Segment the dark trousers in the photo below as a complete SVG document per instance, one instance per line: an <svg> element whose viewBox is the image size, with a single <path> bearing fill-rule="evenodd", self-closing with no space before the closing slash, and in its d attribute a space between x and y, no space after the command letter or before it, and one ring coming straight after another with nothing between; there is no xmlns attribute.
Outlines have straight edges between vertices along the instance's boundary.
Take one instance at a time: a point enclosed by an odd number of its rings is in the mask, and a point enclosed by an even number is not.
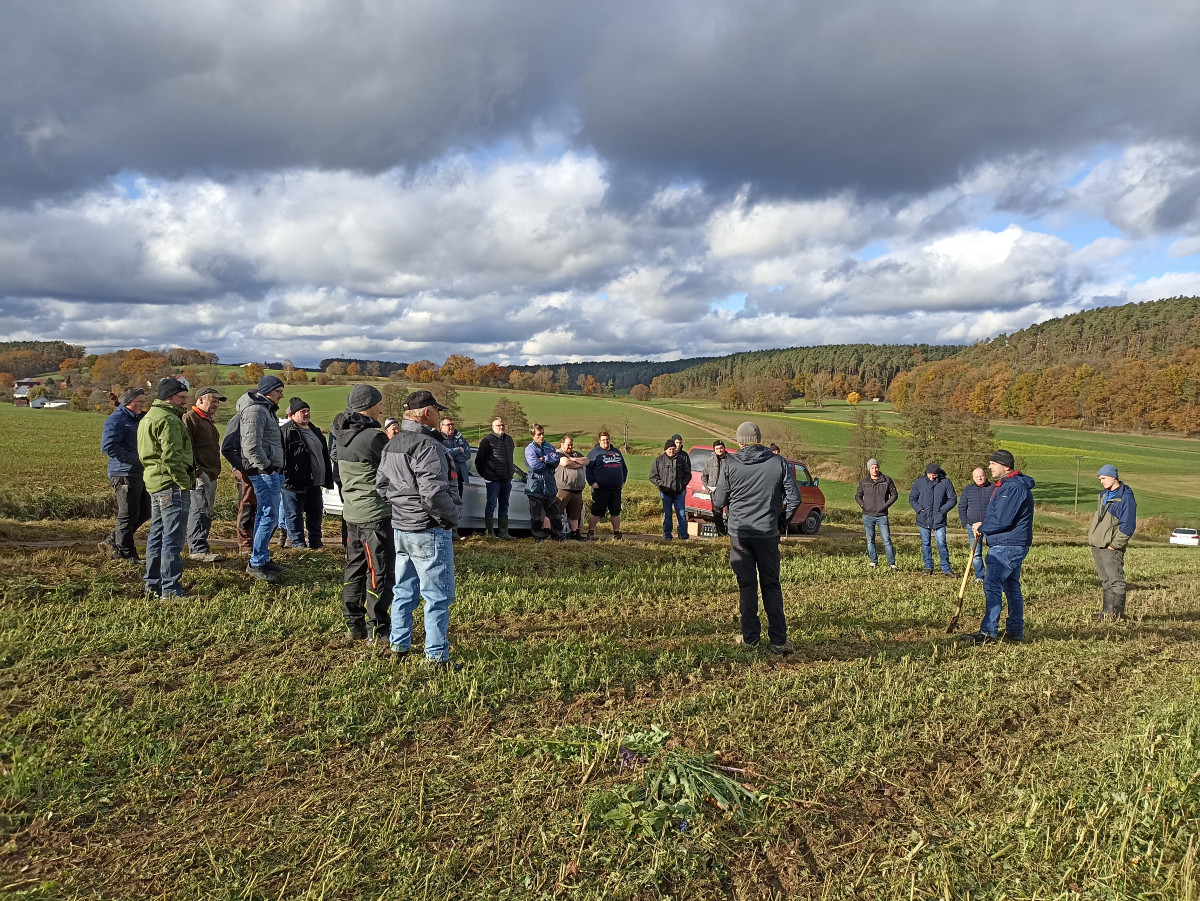
<svg viewBox="0 0 1200 901"><path fill-rule="evenodd" d="M761 623L758 611L758 591L761 583L762 605L767 615L769 640L772 645L783 645L787 639L787 628L780 579L780 550L777 536L740 536L731 533L730 563L739 587L741 625L743 640L748 645L758 644L761 636Z"/></svg>
<svg viewBox="0 0 1200 901"><path fill-rule="evenodd" d="M726 536L727 532L724 519L724 508L718 508L713 506L712 510L713 516L713 522L715 531L718 536Z"/></svg>
<svg viewBox="0 0 1200 901"><path fill-rule="evenodd" d="M387 636L390 632L390 608L395 580L395 546L390 518L369 523L347 523L346 564L343 585L343 610L346 623L352 625L367 621L376 636Z"/></svg>
<svg viewBox="0 0 1200 901"><path fill-rule="evenodd" d="M562 531L562 524L557 497L540 498L529 495L531 522L531 530L535 539L545 538L544 521L547 517L550 522L550 531L553 536L559 536Z"/></svg>
<svg viewBox="0 0 1200 901"><path fill-rule="evenodd" d="M124 558L137 559L137 552L134 535L139 527L149 521L151 514L151 501L141 474L110 478L110 482L114 490L117 503L117 514L115 527L111 540L119 555Z"/></svg>
<svg viewBox="0 0 1200 901"><path fill-rule="evenodd" d="M236 518L236 532L238 551L243 552L251 552L253 547L254 529L257 511L257 500L252 483L248 477L235 471L234 475L238 490L238 502Z"/></svg>
<svg viewBox="0 0 1200 901"><path fill-rule="evenodd" d="M285 516L285 525L290 543L294 547L305 547L307 534L307 546L311 548L323 547L322 534L323 506L321 487L311 487L297 491L283 489L283 505Z"/></svg>

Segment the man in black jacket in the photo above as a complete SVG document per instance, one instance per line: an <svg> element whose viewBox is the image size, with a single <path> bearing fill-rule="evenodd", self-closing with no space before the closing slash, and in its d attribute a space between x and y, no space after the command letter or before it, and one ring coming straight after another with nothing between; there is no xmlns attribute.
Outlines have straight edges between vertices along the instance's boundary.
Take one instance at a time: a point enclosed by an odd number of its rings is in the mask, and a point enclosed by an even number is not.
<svg viewBox="0 0 1200 901"><path fill-rule="evenodd" d="M994 487L982 468L976 468L972 474L972 483L964 487L959 503L960 521L967 532L968 540L975 543L975 551L972 561L976 582L980 583L984 581L985 572L983 540L974 541L974 525L982 522Z"/></svg>
<svg viewBox="0 0 1200 901"><path fill-rule="evenodd" d="M898 500L898 491L892 478L882 473L877 459L872 458L867 461L868 476L860 480L855 498L862 511L870 568L876 568L878 562L875 540L875 532L877 527L884 546L888 566L893 571L897 570L894 547L890 535L889 508Z"/></svg>
<svg viewBox="0 0 1200 901"><path fill-rule="evenodd" d="M506 434L506 426L502 417L496 417L491 424L492 431L480 441L475 460L476 471L485 480L486 494L484 515L486 535L497 537L494 524L493 514L498 510L499 537L504 540L511 540L508 530L509 518L509 504L512 487L512 480L516 470L514 461L515 443L511 436Z"/></svg>
<svg viewBox="0 0 1200 901"><path fill-rule="evenodd" d="M305 534L307 524L307 546L314 549L322 547L322 521L323 513L322 488L334 488L333 468L327 443L320 429L311 424L311 411L309 405L299 397L292 397L289 403L287 423L281 427L284 450L284 477L282 497L285 516L285 523L292 548L306 547Z"/></svg>
<svg viewBox="0 0 1200 901"><path fill-rule="evenodd" d="M712 499L713 507L728 507L727 526L731 542L730 562L739 587L741 632L738 642L748 647L758 647L761 636L758 593L761 584L762 605L767 615L770 651L779 654L791 654L794 645L788 640L780 578L780 553L778 535L778 519L781 506L789 522L801 504L801 496L791 467L784 458L761 445L761 433L753 422L744 422L737 429L737 439L741 449L728 457Z"/></svg>
<svg viewBox="0 0 1200 901"><path fill-rule="evenodd" d="M659 491L663 506L663 528L665 540L672 541L672 515L677 521L678 540L688 540L685 504L686 488L691 475L690 460L687 454L681 454L674 440L668 440L664 446L664 453L657 457L652 466L649 479Z"/></svg>

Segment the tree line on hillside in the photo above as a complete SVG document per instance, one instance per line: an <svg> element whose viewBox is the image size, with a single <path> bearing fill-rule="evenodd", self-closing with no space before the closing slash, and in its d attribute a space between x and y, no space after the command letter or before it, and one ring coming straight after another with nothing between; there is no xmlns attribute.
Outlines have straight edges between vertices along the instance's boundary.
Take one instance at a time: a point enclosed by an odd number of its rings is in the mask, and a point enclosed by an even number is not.
<svg viewBox="0 0 1200 901"><path fill-rule="evenodd" d="M1163 429L1189 434L1200 434L1200 302L1192 297L1097 309L1067 316L973 346L957 357L916 366L893 379L888 396L900 411L911 405L934 405L978 416L1076 428Z"/></svg>
<svg viewBox="0 0 1200 901"><path fill-rule="evenodd" d="M792 392L819 404L829 397L846 397L853 392L867 398L882 397L893 379L901 371L931 360L945 359L961 352L965 348L957 345L879 345L856 344L790 348L739 353L709 361L674 373L663 373L650 381L650 391L658 397L721 397L722 390L736 386L746 400L742 386L755 382L789 382Z"/></svg>

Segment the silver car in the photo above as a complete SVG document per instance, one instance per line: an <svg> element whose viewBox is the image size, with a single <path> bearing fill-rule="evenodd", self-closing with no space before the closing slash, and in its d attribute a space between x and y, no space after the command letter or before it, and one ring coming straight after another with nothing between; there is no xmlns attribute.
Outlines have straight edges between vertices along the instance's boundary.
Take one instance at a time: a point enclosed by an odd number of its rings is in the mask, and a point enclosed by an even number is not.
<svg viewBox="0 0 1200 901"><path fill-rule="evenodd" d="M463 495L463 508L459 524L461 530L482 530L484 526L484 511L486 499L486 487L483 478L477 474L474 465L477 447L470 447L470 460L468 465L470 476ZM528 533L530 529L531 517L528 496L525 492L526 474L518 469L513 478L509 509L510 531ZM323 489L322 495L325 514L341 516L343 505L339 487L332 489Z"/></svg>

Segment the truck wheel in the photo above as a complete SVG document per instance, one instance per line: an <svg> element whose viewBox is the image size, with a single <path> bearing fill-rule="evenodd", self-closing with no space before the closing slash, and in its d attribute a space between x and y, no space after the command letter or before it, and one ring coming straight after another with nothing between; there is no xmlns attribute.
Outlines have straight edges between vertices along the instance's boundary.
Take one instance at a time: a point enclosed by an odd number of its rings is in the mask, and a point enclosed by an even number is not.
<svg viewBox="0 0 1200 901"><path fill-rule="evenodd" d="M811 535L816 534L819 530L821 522L821 515L817 510L813 510L801 525L800 529L803 534Z"/></svg>

